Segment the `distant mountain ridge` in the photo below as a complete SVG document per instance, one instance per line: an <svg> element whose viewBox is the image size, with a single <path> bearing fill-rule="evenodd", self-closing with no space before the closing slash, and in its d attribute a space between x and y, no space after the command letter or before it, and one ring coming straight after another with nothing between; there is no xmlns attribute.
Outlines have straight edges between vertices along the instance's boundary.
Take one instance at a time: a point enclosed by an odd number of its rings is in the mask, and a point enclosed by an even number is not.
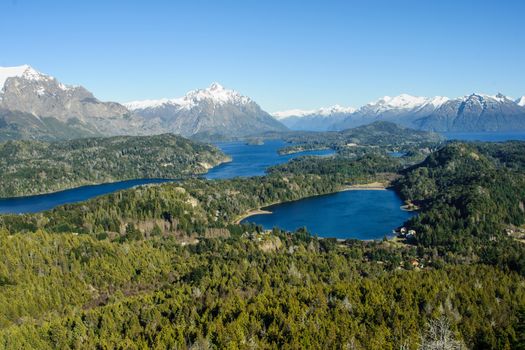
<svg viewBox="0 0 525 350"><path fill-rule="evenodd" d="M386 96L357 109L337 105L313 110L293 110L277 112L272 116L250 98L216 83L211 84L208 88L192 90L181 98L137 101L124 104L100 101L82 86L66 85L49 75L42 73L27 65L15 67L0 67L0 140L23 139L57 140L97 136L144 135L171 133L202 140L234 139L291 130L314 131L342 130L379 121L389 121L411 128L438 132L525 131L525 96L515 100L501 94L495 95L475 94L453 99L445 97L420 97L404 94L393 97Z"/></svg>
<svg viewBox="0 0 525 350"><path fill-rule="evenodd" d="M342 121L349 115L355 111L355 108L351 107L343 107L339 105L335 105L330 107L323 107L316 110L299 110L299 109L277 112L273 113L272 115L290 129L295 130L308 131L306 130L327 131L331 126L331 125L337 122Z"/></svg>
<svg viewBox="0 0 525 350"><path fill-rule="evenodd" d="M287 131L286 127L266 112L262 110L260 106L248 97L244 96L233 90L226 89L218 83L214 83L205 89L192 90L180 98L129 102L125 104L130 110L167 131L185 136L240 137L275 131Z"/></svg>
<svg viewBox="0 0 525 350"><path fill-rule="evenodd" d="M365 105L354 111L343 114L324 115L321 123L313 117L286 116L279 120L294 130L309 130L313 131L342 130L379 121L389 121L415 129L440 132L484 132L525 131L525 97L515 100L500 94L494 96L483 94L473 94L455 99L439 96L429 98L404 94L394 97L386 96L378 100ZM279 112L281 116L283 112Z"/></svg>

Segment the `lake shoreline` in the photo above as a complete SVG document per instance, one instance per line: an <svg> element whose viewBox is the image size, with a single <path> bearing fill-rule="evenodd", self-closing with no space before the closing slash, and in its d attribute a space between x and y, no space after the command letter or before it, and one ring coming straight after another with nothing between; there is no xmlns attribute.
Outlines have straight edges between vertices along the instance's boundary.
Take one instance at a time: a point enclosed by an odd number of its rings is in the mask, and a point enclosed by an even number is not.
<svg viewBox="0 0 525 350"><path fill-rule="evenodd" d="M272 212L267 210L264 210L260 208L252 210L251 210L241 215L234 223L236 224L240 224L242 220L255 215L263 215L272 214ZM278 204L280 203L275 203Z"/></svg>
<svg viewBox="0 0 525 350"><path fill-rule="evenodd" d="M5 200L9 200L29 198L57 194L68 191L72 191L87 187L108 185L134 181L147 181L151 180L151 182L143 185L150 185L161 184L167 182L181 182L188 179L201 177L207 175L211 169L233 162L232 157L226 155L215 164L203 163L199 163L203 170L187 174L179 174L173 177L160 175L156 177L147 177L109 176L105 178L96 180L82 179L75 182L64 184L55 188L33 192L16 192L5 197L0 197L0 201Z"/></svg>
<svg viewBox="0 0 525 350"><path fill-rule="evenodd" d="M341 192L359 190L366 190L383 191L388 189L387 184L379 182L371 182L373 183L361 184L349 185L342 188L333 192L326 193L322 194L309 196L290 201L284 201L272 203L258 208L248 210L239 216L234 222L236 224L240 224L244 220L252 216L265 214L272 214L272 212L263 208L268 208L272 206L294 201L303 200L309 198L333 194Z"/></svg>
<svg viewBox="0 0 525 350"><path fill-rule="evenodd" d="M373 183L362 184L358 184L346 186L338 192L354 190L387 190L388 188L387 184L379 182L371 182Z"/></svg>

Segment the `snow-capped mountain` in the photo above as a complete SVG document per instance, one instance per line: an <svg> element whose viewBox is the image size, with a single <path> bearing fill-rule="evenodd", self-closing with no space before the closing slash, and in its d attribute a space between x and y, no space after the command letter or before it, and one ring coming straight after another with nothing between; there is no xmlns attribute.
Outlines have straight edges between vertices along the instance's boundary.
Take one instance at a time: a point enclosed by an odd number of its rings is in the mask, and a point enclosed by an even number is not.
<svg viewBox="0 0 525 350"><path fill-rule="evenodd" d="M406 120L426 116L434 111L449 100L447 97L438 96L429 98L427 97L413 96L406 94L402 94L394 97L386 96L375 101L367 104L361 107L341 122L333 125L337 129L344 129L366 124L378 120L386 120L402 124L406 124Z"/></svg>
<svg viewBox="0 0 525 350"><path fill-rule="evenodd" d="M131 115L125 106L112 102L102 102L95 98L92 93L80 86L65 85L53 77L38 71L27 65L15 67L0 67L0 123L3 127L0 133L4 135L12 135L16 138L21 133L29 137L46 138L65 138L94 135L134 134L143 133L146 128L142 119ZM31 131L27 131L29 124Z"/></svg>
<svg viewBox="0 0 525 350"><path fill-rule="evenodd" d="M525 130L525 109L510 98L501 94L495 96L483 94L473 94L448 101L427 116L411 121L411 125L420 129L442 132L469 132L502 131L521 131Z"/></svg>
<svg viewBox="0 0 525 350"><path fill-rule="evenodd" d="M363 113L377 115L395 110L400 111L416 111L426 107L433 108L438 107L447 101L448 101L448 98L439 96L431 98L407 95L409 94L403 94L394 97L386 96L374 102L372 102L360 108L358 112Z"/></svg>
<svg viewBox="0 0 525 350"><path fill-rule="evenodd" d="M495 96L483 94L472 94L464 97L452 99L440 96L431 98L402 95L394 97L385 97L375 102L370 103L362 107L341 122L333 125L332 129L339 130L370 123L379 120L391 121L409 127L418 129L442 132L454 131L459 132L501 131L520 130L525 130L525 108L519 105L511 99L501 94Z"/></svg>
<svg viewBox="0 0 525 350"><path fill-rule="evenodd" d="M384 120L412 128L442 132L525 131L525 96L515 100L501 94L495 95L475 94L453 99L445 97L421 97L404 94L392 97L386 96L356 109L337 105L313 110L292 110L276 112L273 117L262 109L258 104L248 97L215 83L204 89L192 90L181 98L129 102L126 106L113 102L101 102L93 94L81 86L66 85L49 75L42 73L27 65L15 67L0 67L0 140L24 138L59 139L101 135L120 135L154 134L168 132L205 139L230 138L257 135L267 132L286 131L288 127L293 130L308 130L317 131L345 129Z"/></svg>
<svg viewBox="0 0 525 350"><path fill-rule="evenodd" d="M305 130L324 131L328 130L330 126L343 120L352 113L355 112L355 108L351 107L343 107L339 105L335 105L330 107L324 107L314 110L305 110L295 109L284 111L274 112L272 115L290 129L295 130Z"/></svg>
<svg viewBox="0 0 525 350"><path fill-rule="evenodd" d="M171 99L150 100L129 102L125 104L132 111L150 122L158 125L168 131L185 136L210 137L239 137L273 131L285 131L286 127L260 108L253 100L233 90L227 89L216 82L205 89L192 90L182 97Z"/></svg>
<svg viewBox="0 0 525 350"><path fill-rule="evenodd" d="M39 81L43 81L50 80L50 77L39 72L34 69L28 65L21 65L23 66L7 67L0 67L0 93L3 89L7 79L12 78L19 78L21 77L27 80ZM64 90L67 87L63 86Z"/></svg>
<svg viewBox="0 0 525 350"><path fill-rule="evenodd" d="M463 132L498 131L508 131L525 130L525 96L515 101L508 97L501 94L494 95L480 94L473 94L453 99L441 96L431 97L412 96L407 94L402 94L394 97L386 96L347 113L322 113L323 109L312 111L293 110L274 113L275 117L292 130L308 130L312 131L341 130L371 123L375 121L389 121L405 126L418 129L442 132L452 131Z"/></svg>
<svg viewBox="0 0 525 350"><path fill-rule="evenodd" d="M355 111L355 108L351 107L343 107L339 105L335 105L330 107L322 107L318 109L310 110L293 109L289 110L275 112L271 114L277 119L281 120L292 117L322 116L326 117L337 114L349 114Z"/></svg>

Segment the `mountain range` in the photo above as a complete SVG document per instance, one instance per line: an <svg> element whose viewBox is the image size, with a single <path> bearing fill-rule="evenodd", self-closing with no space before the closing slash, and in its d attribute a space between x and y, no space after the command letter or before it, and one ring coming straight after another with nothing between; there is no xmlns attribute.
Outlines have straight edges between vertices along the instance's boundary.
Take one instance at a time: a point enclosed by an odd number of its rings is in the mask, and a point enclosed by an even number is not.
<svg viewBox="0 0 525 350"><path fill-rule="evenodd" d="M266 132L287 131L286 127L260 108L256 103L249 98L215 83L208 88L191 91L181 98L168 100L132 102L126 105L114 102L103 102L94 97L92 93L80 86L65 85L53 77L42 73L27 65L15 67L0 67L0 140L17 139L41 139L45 140L68 139L91 136L138 135L159 134L169 132L189 137L211 139L243 137Z"/></svg>
<svg viewBox="0 0 525 350"><path fill-rule="evenodd" d="M347 112L341 113L338 109L333 113L324 113L295 110L274 113L275 117L290 128L296 130L322 131L329 130L341 130L371 123L377 121L391 121L407 127L422 130L441 132L492 132L525 131L525 96L515 100L501 94L493 95L475 94L453 99L439 96L435 97L418 97L405 94L393 97L387 96L356 109L347 108Z"/></svg>
<svg viewBox="0 0 525 350"><path fill-rule="evenodd" d="M442 132L525 131L525 96L515 100L500 94L493 96L482 94L475 94L453 99L445 97L418 97L405 94L393 97L386 96L357 109L337 105L313 110L291 110L269 114L250 98L215 83L204 89L191 90L181 98L137 101L123 104L98 100L93 94L83 87L63 84L52 76L42 73L27 65L15 67L0 67L0 140L19 139L39 139L46 140L69 139L92 136L137 135L159 134L168 132L198 139L210 140L239 138L289 130L306 130L317 131L342 130L378 121L389 121L415 129Z"/></svg>

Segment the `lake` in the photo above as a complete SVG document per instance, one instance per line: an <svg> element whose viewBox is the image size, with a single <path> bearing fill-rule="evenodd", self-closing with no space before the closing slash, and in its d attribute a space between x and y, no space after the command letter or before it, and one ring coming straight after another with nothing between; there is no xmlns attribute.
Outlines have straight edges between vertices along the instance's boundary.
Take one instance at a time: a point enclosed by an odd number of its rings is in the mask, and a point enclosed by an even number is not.
<svg viewBox="0 0 525 350"><path fill-rule="evenodd" d="M280 140L268 140L262 145L251 145L241 141L216 143L215 145L232 158L232 162L222 164L210 170L205 176L208 179L223 179L239 177L263 176L268 168L275 165L282 164L294 158L305 155L326 156L336 153L332 149L325 150L307 151L286 155L279 155L278 150L290 144Z"/></svg>
<svg viewBox="0 0 525 350"><path fill-rule="evenodd" d="M410 214L399 209L400 199L392 191L348 191L335 194L308 199L278 206L274 209L279 212L285 208L295 214L302 213L302 217L294 216L287 219L279 214L252 217L248 220L265 220L260 222L264 226L270 228L276 225L286 229L294 230L298 227L306 226L321 236L327 232L333 233L338 238L350 233L353 238L368 239L380 238L390 233L391 229L401 224ZM305 155L325 156L334 154L333 150L306 151L288 155L279 155L277 150L290 144L280 140L269 140L263 145L251 145L241 141L231 142L222 142L216 144L222 151L232 157L232 161L213 168L204 176L208 179L223 179L264 175L268 167L284 163L294 158ZM0 199L0 213L32 213L50 209L60 205L84 201L91 198L140 185L173 181L164 179L138 179L98 185L85 186L49 194L15 198ZM503 141L511 139L525 140L525 133L446 133L448 139L493 141ZM317 212L323 212L330 220L307 220ZM353 221L349 221L348 217L354 217ZM370 207L379 207L371 211ZM400 156L394 152L392 156ZM357 216L363 217L356 221ZM305 205L306 210L300 209Z"/></svg>
<svg viewBox="0 0 525 350"><path fill-rule="evenodd" d="M169 182L175 180L161 179L136 179L132 180L96 185L90 185L47 194L13 198L6 198L0 199L0 214L11 213L15 214L24 213L33 213L51 209L60 205L84 201L97 196L106 194L140 185Z"/></svg>
<svg viewBox="0 0 525 350"><path fill-rule="evenodd" d="M328 155L333 154L334 150L308 151L282 156L278 154L278 150L288 144L280 140L271 140L262 145L249 145L244 142L223 142L216 144L222 151L232 157L232 161L213 168L205 176L209 179L221 179L264 175L266 169L271 166L284 163L293 158L304 155ZM64 204L74 203L84 201L94 197L130 188L139 185L169 182L175 180L163 179L136 179L133 180L85 186L47 194L13 198L6 198L0 199L0 214L11 213L15 214L24 213L33 213L51 209Z"/></svg>
<svg viewBox="0 0 525 350"><path fill-rule="evenodd" d="M349 190L331 194L306 198L301 200L274 205L263 209L273 212L269 214L261 214L250 216L240 222L249 222L261 225L265 229L271 229L277 227L290 231L294 231L302 227L306 227L308 231L321 237L327 237L343 239L353 238L362 240L379 239L392 234L392 230L398 227L415 214L414 212L405 211L399 207L404 204L393 190Z"/></svg>

